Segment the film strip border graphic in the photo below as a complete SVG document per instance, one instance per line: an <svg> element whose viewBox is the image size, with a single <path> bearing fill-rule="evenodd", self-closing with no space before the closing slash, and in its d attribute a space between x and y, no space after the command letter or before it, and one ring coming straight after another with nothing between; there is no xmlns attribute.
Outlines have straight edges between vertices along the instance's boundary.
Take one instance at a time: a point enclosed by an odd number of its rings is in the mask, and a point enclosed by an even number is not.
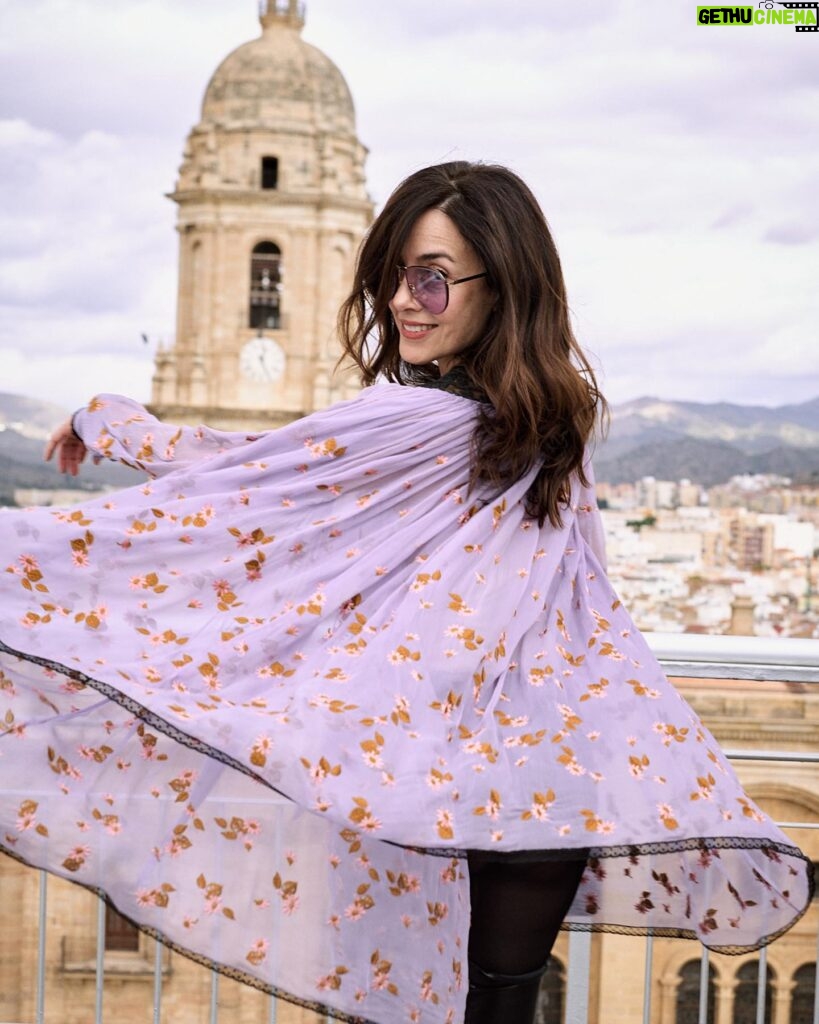
<svg viewBox="0 0 819 1024"><path fill-rule="evenodd" d="M796 32L817 32L819 29L819 0L814 0L814 2L783 2L779 1L778 5L787 9L796 10L812 9L816 16L817 25L794 25Z"/></svg>

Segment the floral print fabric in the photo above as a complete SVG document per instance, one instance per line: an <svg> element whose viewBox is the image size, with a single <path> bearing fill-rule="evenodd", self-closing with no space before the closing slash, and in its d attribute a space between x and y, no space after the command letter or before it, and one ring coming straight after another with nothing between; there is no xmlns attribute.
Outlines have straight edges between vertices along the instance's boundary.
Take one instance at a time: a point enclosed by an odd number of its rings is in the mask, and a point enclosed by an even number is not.
<svg viewBox="0 0 819 1024"><path fill-rule="evenodd" d="M531 857L579 857L589 862L566 926L695 936L716 950L754 949L794 923L810 899L810 865L745 794L710 734L665 678L604 575L600 525L592 491L577 487L560 529L528 520L521 505L532 474L502 492L466 486L477 402L442 390L385 385L367 389L358 398L260 436L167 426L127 399L102 395L75 417L75 428L97 456L122 460L146 472L147 482L69 509L5 510L0 523L0 839L7 853L103 891L120 912L182 951L268 991L347 1020L457 1024L464 1012L469 904L467 849L489 849Z"/></svg>

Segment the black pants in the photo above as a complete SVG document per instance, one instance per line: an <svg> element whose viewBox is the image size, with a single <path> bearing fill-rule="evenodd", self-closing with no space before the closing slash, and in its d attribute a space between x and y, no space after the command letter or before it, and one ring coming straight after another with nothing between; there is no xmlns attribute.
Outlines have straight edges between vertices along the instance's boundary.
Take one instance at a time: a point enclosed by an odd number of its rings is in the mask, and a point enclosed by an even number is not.
<svg viewBox="0 0 819 1024"><path fill-rule="evenodd" d="M484 971L507 975L527 974L545 965L561 924L573 900L587 860L522 860L514 855L505 855L484 851L473 851L468 854L470 879L471 923L468 948L469 960Z"/></svg>

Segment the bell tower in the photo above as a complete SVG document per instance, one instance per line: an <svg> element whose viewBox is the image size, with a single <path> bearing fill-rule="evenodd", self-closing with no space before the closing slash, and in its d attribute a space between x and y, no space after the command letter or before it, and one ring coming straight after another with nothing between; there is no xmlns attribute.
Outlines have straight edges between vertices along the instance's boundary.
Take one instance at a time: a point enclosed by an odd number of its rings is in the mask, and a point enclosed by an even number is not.
<svg viewBox="0 0 819 1024"><path fill-rule="evenodd" d="M333 372L339 352L335 328L335 316L351 282L355 253L373 214L363 172L367 149L357 139L352 98L342 74L326 55L303 40L304 4L293 0L260 0L261 36L233 51L215 71L205 91L200 122L189 133L176 186L170 197L178 205L179 267L176 342L156 355L151 407L159 416L182 422L206 422L216 427L250 429L279 425L356 392L357 380Z"/></svg>

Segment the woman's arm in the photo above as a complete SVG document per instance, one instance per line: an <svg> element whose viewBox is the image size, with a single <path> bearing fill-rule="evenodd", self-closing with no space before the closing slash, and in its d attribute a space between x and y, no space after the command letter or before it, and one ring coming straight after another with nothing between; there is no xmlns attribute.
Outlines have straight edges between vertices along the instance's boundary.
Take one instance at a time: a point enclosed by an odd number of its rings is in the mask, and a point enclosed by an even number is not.
<svg viewBox="0 0 819 1024"><path fill-rule="evenodd" d="M163 423L135 401L118 395L103 394L97 396L53 432L46 447L45 458L48 462L56 454L59 471L76 476L88 450L97 462L105 458L137 468L155 477L253 440L259 436L243 432L218 431L204 426L191 427Z"/></svg>

